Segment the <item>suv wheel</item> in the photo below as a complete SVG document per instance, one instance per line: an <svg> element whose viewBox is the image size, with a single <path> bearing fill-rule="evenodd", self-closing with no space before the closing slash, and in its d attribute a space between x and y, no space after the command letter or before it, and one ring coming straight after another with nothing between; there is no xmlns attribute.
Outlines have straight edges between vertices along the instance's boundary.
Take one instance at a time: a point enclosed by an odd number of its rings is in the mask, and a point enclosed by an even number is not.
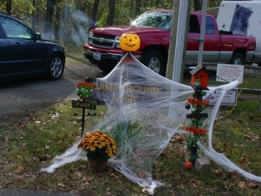
<svg viewBox="0 0 261 196"><path fill-rule="evenodd" d="M64 63L65 63L62 57L57 55L58 56L53 56L51 59L49 66L49 78L53 80L56 80L61 78L63 74L64 70Z"/></svg>
<svg viewBox="0 0 261 196"><path fill-rule="evenodd" d="M142 59L142 62L148 67L157 73L162 74L160 75L165 75L165 67L162 53L161 52L156 50L157 49L150 49L146 50Z"/></svg>

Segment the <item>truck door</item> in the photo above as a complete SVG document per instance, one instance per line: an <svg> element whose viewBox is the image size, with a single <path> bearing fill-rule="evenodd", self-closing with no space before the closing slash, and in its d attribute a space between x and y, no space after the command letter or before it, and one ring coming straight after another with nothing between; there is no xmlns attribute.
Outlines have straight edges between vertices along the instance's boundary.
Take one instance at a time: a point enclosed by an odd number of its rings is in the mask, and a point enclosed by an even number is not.
<svg viewBox="0 0 261 196"><path fill-rule="evenodd" d="M204 47L203 58L203 62L209 64L211 64L216 63L219 58L220 44L219 35L215 21L211 16L207 16L206 21L206 30ZM195 15L191 15L190 20L187 48L186 57L186 64L190 64L195 65L197 64L197 58L199 50L200 30L200 25L199 21L201 20L200 14L199 16Z"/></svg>
<svg viewBox="0 0 261 196"><path fill-rule="evenodd" d="M199 46L199 42L200 26L197 18L196 15L191 15L190 17L188 34L187 45L186 53L185 64L192 65L196 65L197 63L197 57Z"/></svg>
<svg viewBox="0 0 261 196"><path fill-rule="evenodd" d="M217 25L213 16L207 16L206 19L206 31L204 49L204 59L203 61L208 64L213 64L217 63L219 59L221 42L219 33L217 29Z"/></svg>

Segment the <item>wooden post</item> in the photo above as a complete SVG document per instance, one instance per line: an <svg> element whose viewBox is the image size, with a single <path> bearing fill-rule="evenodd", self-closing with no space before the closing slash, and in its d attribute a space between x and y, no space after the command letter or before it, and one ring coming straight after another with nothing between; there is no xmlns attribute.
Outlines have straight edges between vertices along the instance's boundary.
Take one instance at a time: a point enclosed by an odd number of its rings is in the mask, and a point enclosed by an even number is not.
<svg viewBox="0 0 261 196"><path fill-rule="evenodd" d="M82 137L84 132L85 126L85 108L82 108L82 116L81 129L81 137Z"/></svg>

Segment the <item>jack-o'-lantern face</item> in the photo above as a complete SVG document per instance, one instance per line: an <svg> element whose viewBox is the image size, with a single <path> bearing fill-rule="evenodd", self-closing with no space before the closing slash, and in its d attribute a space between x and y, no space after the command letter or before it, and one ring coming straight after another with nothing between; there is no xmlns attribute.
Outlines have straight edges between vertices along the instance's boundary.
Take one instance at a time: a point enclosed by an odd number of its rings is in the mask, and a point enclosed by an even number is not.
<svg viewBox="0 0 261 196"><path fill-rule="evenodd" d="M120 48L125 51L129 52L133 52L137 51L140 47L141 43L140 37L136 34L132 33L126 33L122 34L119 40L120 40Z"/></svg>

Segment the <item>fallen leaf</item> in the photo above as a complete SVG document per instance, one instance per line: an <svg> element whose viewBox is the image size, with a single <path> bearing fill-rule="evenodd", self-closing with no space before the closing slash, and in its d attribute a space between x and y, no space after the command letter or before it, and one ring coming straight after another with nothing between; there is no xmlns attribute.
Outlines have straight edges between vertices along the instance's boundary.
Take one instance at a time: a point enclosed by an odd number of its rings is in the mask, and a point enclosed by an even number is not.
<svg viewBox="0 0 261 196"><path fill-rule="evenodd" d="M40 124L42 122L40 121L35 121L35 124Z"/></svg>
<svg viewBox="0 0 261 196"><path fill-rule="evenodd" d="M18 166L15 170L16 175L17 174L20 174L24 172L24 167L22 166Z"/></svg>
<svg viewBox="0 0 261 196"><path fill-rule="evenodd" d="M238 184L239 188L244 189L246 188L246 182L244 181L240 181Z"/></svg>
<svg viewBox="0 0 261 196"><path fill-rule="evenodd" d="M185 140L184 136L178 135L177 135L174 137L175 141L176 141L180 143L183 143Z"/></svg>
<svg viewBox="0 0 261 196"><path fill-rule="evenodd" d="M215 169L214 172L216 176L221 176L222 175L222 171L218 169Z"/></svg>
<svg viewBox="0 0 261 196"><path fill-rule="evenodd" d="M53 120L57 118L59 118L60 114L58 112L54 112L56 113L52 114L51 119Z"/></svg>
<svg viewBox="0 0 261 196"><path fill-rule="evenodd" d="M249 182L247 185L248 187L254 189L258 188L258 184L257 184L253 182Z"/></svg>
<svg viewBox="0 0 261 196"><path fill-rule="evenodd" d="M60 182L61 183L56 184L60 187L65 187L65 185L64 184Z"/></svg>

